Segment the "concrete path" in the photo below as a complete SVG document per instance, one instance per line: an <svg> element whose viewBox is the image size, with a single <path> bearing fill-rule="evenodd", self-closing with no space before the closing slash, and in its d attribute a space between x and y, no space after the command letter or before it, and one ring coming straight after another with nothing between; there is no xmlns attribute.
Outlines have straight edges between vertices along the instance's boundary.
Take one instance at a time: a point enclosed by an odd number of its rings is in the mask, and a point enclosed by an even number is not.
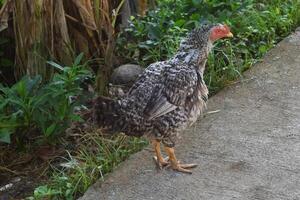
<svg viewBox="0 0 300 200"><path fill-rule="evenodd" d="M178 173L171 170L164 170L160 171L156 169L152 159L152 152L146 149L132 156L118 167L104 182L99 182L92 186L80 200L148 200L152 199L159 200L175 199L188 200L300 200L300 28L299 30L283 41L266 55L263 62L256 65L246 73L243 82L231 86L220 92L209 100L207 111L220 110L220 112L207 115L188 130L184 132L182 140L176 149L178 158L183 162L194 162L200 165L193 170L193 175Z"/></svg>

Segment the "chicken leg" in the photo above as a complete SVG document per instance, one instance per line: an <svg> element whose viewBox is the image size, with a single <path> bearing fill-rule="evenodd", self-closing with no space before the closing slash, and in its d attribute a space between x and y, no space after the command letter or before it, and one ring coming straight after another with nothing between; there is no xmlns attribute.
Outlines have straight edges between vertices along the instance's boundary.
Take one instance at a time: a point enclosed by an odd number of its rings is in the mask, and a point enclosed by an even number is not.
<svg viewBox="0 0 300 200"><path fill-rule="evenodd" d="M169 157L169 159L171 163L171 168L172 166L173 170L175 170L180 172L189 173L191 174L193 172L190 170L187 169L189 168L193 168L197 166L197 164L180 164L178 160L177 160L174 152L174 148L166 147L165 145L165 150L167 153Z"/></svg>
<svg viewBox="0 0 300 200"><path fill-rule="evenodd" d="M159 141L155 139L151 141L153 142L152 143L156 156L154 156L154 161L155 159L156 163L161 170L163 167L168 165L170 163L166 161L168 159L164 159L162 156L160 148L160 141Z"/></svg>

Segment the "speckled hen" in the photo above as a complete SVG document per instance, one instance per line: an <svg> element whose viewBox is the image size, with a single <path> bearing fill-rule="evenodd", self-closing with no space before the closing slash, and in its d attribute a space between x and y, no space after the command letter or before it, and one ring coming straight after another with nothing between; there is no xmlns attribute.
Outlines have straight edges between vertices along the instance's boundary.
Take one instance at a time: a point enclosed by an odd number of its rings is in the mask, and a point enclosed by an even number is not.
<svg viewBox="0 0 300 200"><path fill-rule="evenodd" d="M154 63L148 66L125 96L121 99L114 100L106 97L99 97L95 100L94 109L94 120L100 126L106 127L113 132L122 132L130 136L146 136L151 140L156 154L155 158L157 163L160 167L170 164L173 169L181 172L192 173L189 169L196 166L195 164L183 164L179 163L174 154L174 147L176 143L178 135L183 130L195 122L205 107L208 96L208 90L203 79L203 75L208 55L213 46L213 42L221 38L233 36L227 25L218 24L216 25L204 25L191 31L185 39L181 43L178 51L173 57L168 60ZM160 149L160 142L162 142L168 155L168 160L162 157Z"/></svg>

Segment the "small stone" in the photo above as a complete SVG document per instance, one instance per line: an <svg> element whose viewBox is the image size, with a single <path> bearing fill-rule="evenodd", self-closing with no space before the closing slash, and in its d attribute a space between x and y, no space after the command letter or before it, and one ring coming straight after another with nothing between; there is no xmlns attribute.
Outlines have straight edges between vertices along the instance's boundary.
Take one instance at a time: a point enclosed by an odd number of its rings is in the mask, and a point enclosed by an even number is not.
<svg viewBox="0 0 300 200"><path fill-rule="evenodd" d="M143 67L142 69L139 65L131 64L126 64L118 67L114 70L112 75L111 78L111 83L115 85L124 85L131 86L142 72L143 72Z"/></svg>
<svg viewBox="0 0 300 200"><path fill-rule="evenodd" d="M7 184L2 187L0 187L0 192L3 192L8 190L12 188L14 186L12 185L14 184L10 183L8 184Z"/></svg>
<svg viewBox="0 0 300 200"><path fill-rule="evenodd" d="M20 177L16 177L11 180L12 183L16 183L21 181L21 178Z"/></svg>

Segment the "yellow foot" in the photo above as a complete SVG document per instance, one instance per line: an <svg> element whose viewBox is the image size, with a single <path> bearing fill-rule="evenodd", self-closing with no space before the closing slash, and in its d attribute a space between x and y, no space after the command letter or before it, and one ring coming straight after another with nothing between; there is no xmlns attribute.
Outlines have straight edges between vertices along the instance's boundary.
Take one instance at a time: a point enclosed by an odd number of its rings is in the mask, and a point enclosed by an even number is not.
<svg viewBox="0 0 300 200"><path fill-rule="evenodd" d="M164 160L163 158L159 159L158 160L157 156L153 156L153 158L155 162L159 169L161 169L166 166L169 165L169 159L167 156Z"/></svg>
<svg viewBox="0 0 300 200"><path fill-rule="evenodd" d="M198 167L197 166L197 164L181 164L178 162L175 164L171 165L172 169L177 171L180 172L192 174L192 171L187 169Z"/></svg>

